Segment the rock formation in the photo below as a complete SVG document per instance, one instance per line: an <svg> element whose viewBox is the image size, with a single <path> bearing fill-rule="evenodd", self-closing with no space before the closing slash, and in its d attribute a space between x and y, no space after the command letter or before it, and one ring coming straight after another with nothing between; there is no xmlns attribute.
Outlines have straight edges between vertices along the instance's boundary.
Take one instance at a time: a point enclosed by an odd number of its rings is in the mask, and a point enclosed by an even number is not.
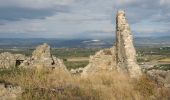
<svg viewBox="0 0 170 100"><path fill-rule="evenodd" d="M13 67L17 66L25 60L26 58L24 55L20 54L13 54L6 52L2 53L0 55L0 68L6 68Z"/></svg>
<svg viewBox="0 0 170 100"><path fill-rule="evenodd" d="M116 70L120 72L124 72L129 74L131 77L136 78L137 78L142 74L141 69L137 63L136 58L136 52L133 43L132 32L131 32L129 24L127 22L124 11L118 11L118 13L116 19L116 42L115 47L113 47L109 49L105 49L98 52L93 56L90 56L90 62L83 70L82 75L86 75L90 73L95 73L101 70ZM63 61L51 55L50 48L50 46L46 44L45 44L38 46L34 52L33 51L32 57L28 57L25 61L25 58L22 57L16 58L20 55L14 55L7 53L1 54L0 57L0 63L3 68L8 67L16 65L17 66L31 68L39 68L37 69L46 68L54 69L59 68L64 68L66 71L66 68L64 64L63 65ZM75 71L71 71L74 72L79 72L79 70Z"/></svg>
<svg viewBox="0 0 170 100"><path fill-rule="evenodd" d="M86 76L88 74L95 73L101 70L111 70L117 68L115 67L116 65L115 57L114 46L113 48L101 50L94 55L95 56L90 56L89 63L84 69L82 73L83 76Z"/></svg>
<svg viewBox="0 0 170 100"><path fill-rule="evenodd" d="M44 44L37 47L35 51L33 51L32 56L33 57L28 58L20 65L21 67L34 68L40 68L38 69L44 68L48 68L53 69L58 68L62 68L66 69L66 68L62 60L57 58L53 56L52 55L50 51L51 50L50 46L45 43Z"/></svg>
<svg viewBox="0 0 170 100"><path fill-rule="evenodd" d="M62 60L55 57L51 55L50 48L51 50L50 46L45 43L45 44L38 46L35 51L34 50L31 57L27 57L21 54L12 54L7 52L3 53L0 54L0 68L5 68L16 67L33 68L39 68L37 69L45 68L54 69L58 68L62 68L66 70L67 70Z"/></svg>
<svg viewBox="0 0 170 100"><path fill-rule="evenodd" d="M152 69L153 70L148 70L146 73L147 75L151 77L151 78L157 82L157 84L164 85L164 87L170 88L170 70L166 71L162 70Z"/></svg>
<svg viewBox="0 0 170 100"><path fill-rule="evenodd" d="M120 72L124 72L129 74L131 78L137 78L142 74L141 69L137 63L136 58L136 52L133 43L132 32L131 32L129 24L128 24L125 16L125 12L123 11L118 11L117 17L116 20L116 46L109 49L102 50L98 52L93 56L90 57L90 62L84 69L82 74L83 76L87 75L91 73L95 73L96 72L104 69L105 70L110 70L115 69Z"/></svg>
<svg viewBox="0 0 170 100"><path fill-rule="evenodd" d="M116 59L117 67L118 71L122 71L127 72L129 73L131 77L137 77L141 75L141 70L138 64L137 65L136 56L136 51L134 47L133 42L132 33L129 25L127 21L125 16L125 12L123 11L118 11L118 13L116 19L116 51L115 49L116 53Z"/></svg>

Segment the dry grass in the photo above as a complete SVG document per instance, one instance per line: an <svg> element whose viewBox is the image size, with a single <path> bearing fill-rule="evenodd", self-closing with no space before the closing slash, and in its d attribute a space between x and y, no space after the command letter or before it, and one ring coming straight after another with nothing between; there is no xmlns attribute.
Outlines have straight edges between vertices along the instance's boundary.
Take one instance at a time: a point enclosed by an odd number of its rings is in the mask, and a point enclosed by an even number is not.
<svg viewBox="0 0 170 100"><path fill-rule="evenodd" d="M122 73L112 72L100 72L97 74L89 75L89 77L87 78L83 78L79 76L73 76L69 74L61 69L60 69L53 71L47 71L43 70L35 71L37 70L15 69L10 69L12 70L1 71L0 74L1 75L0 80L4 80L11 83L20 85L25 91L22 95L21 100L154 100L168 100L170 97L169 92L170 94L170 92L162 87L157 86L154 81L152 81L146 76L141 77L141 79L137 80L131 79L126 75Z"/></svg>

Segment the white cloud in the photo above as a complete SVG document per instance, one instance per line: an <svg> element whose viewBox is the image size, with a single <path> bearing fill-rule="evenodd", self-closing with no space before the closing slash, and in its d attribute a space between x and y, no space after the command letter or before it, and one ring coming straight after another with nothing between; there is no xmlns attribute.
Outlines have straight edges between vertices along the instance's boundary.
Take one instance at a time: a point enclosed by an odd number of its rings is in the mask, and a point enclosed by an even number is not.
<svg viewBox="0 0 170 100"><path fill-rule="evenodd" d="M170 0L160 0L160 4L162 5L166 4L170 4Z"/></svg>

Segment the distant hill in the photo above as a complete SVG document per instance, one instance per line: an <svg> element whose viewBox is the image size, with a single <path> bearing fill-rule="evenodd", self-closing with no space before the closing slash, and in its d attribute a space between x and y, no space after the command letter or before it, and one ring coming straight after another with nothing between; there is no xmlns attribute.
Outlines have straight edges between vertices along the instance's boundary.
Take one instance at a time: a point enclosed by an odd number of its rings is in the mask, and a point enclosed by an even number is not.
<svg viewBox="0 0 170 100"><path fill-rule="evenodd" d="M167 37L163 36L165 37L138 37L134 38L135 45L138 46L142 46L157 47L170 47L170 36L165 36Z"/></svg>
<svg viewBox="0 0 170 100"><path fill-rule="evenodd" d="M19 38L0 38L0 48L33 48L43 43L47 43L53 47L56 48L104 48L111 47L114 43L115 40L113 39L80 39L54 39L36 38L29 38L25 39ZM134 40L135 46L140 46L159 47L170 47L170 37L135 37Z"/></svg>

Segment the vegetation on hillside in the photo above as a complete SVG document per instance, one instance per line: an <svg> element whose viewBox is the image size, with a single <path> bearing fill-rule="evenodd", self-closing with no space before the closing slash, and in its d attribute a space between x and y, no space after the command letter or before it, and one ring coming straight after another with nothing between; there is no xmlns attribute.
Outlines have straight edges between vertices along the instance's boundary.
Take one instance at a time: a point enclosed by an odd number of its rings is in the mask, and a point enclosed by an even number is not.
<svg viewBox="0 0 170 100"><path fill-rule="evenodd" d="M69 100L84 100L120 100L118 99L131 100L133 99L138 100L148 100L152 99L157 100L168 100L170 97L170 91L166 89L162 86L158 85L148 77L144 75L139 80L135 80L131 79L126 75L122 73L112 72L100 72L87 78L83 78L77 75L71 75L64 71L59 69L51 72L43 70L38 70L40 71L35 70L19 68L11 68L9 69L0 69L0 82L12 83L12 84L21 86L24 91L22 95L17 99L24 100ZM52 49L52 54L58 57L63 59L65 64L69 70L73 68L73 69L77 68L84 67L88 64L88 60L79 61L79 57L88 57L94 54L99 49ZM159 51L163 49L155 49L161 54L154 54L151 49L137 49L138 55L138 61L141 62L150 61L154 60L161 61L169 57L167 50ZM32 53L33 49L27 50L10 50L14 53L21 53L25 54L29 56ZM170 66L168 65L158 65L153 68L160 69L169 70ZM68 61L68 57L69 59L73 58L75 61ZM163 56L161 53L159 52L163 52Z"/></svg>
<svg viewBox="0 0 170 100"><path fill-rule="evenodd" d="M168 100L168 99L170 92L164 88L160 86L159 85L159 90L157 84L145 75L141 78L139 80L135 80L131 79L126 75L122 73L112 72L106 72L108 73L103 72L90 76L87 78L83 78L79 76L73 76L64 71L59 69L54 71L50 72L43 70L32 70L24 69L13 68L9 69L6 69L0 72L1 78L0 76L0 81L3 81L21 86L24 91L22 95L17 99L24 100L69 100L82 100L130 100L134 99L135 100L147 100L149 99Z"/></svg>

